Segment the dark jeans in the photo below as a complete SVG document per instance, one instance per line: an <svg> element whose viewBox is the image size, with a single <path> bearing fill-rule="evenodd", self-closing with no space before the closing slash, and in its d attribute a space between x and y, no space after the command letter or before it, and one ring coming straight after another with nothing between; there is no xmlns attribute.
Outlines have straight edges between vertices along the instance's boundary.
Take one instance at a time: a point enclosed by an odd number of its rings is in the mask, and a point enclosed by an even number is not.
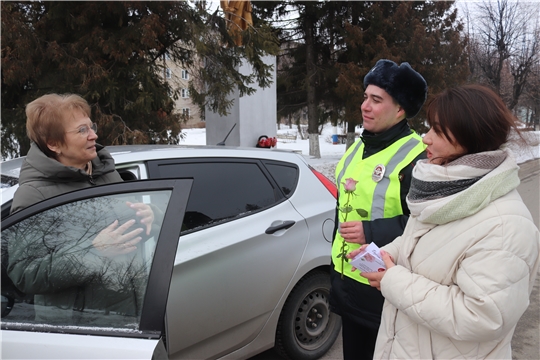
<svg viewBox="0 0 540 360"><path fill-rule="evenodd" d="M342 329L343 351L343 360L356 360L373 359L374 352L378 329L369 327L362 326L342 316Z"/></svg>

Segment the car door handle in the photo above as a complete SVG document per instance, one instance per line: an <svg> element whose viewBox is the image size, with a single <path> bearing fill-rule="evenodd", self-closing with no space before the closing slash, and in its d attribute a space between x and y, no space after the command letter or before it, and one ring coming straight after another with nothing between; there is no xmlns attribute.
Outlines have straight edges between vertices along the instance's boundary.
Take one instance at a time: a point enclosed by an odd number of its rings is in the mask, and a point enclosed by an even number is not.
<svg viewBox="0 0 540 360"><path fill-rule="evenodd" d="M278 231L283 229L287 229L291 227L295 224L295 221L291 221L289 220L290 221L285 221L281 224L273 226L268 227L265 232L267 234L272 234Z"/></svg>

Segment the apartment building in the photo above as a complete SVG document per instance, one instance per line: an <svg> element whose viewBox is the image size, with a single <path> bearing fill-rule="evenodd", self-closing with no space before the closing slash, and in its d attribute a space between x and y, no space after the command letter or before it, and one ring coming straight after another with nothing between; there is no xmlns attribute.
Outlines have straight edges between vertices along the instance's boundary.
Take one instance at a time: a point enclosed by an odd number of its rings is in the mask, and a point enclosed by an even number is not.
<svg viewBox="0 0 540 360"><path fill-rule="evenodd" d="M190 74L187 68L171 60L169 56L166 53L163 58L164 67L163 74L164 79L170 84L172 88L179 90L179 98L175 102L175 111L183 116L184 121L181 126L184 128L205 127L204 118L200 112L199 107L192 102L189 92L188 87L190 79Z"/></svg>

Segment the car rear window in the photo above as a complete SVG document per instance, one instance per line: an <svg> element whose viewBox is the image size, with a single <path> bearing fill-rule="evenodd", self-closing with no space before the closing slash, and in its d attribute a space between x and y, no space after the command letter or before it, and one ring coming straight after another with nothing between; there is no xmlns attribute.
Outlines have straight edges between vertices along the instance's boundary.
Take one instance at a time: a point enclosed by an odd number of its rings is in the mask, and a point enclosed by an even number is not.
<svg viewBox="0 0 540 360"><path fill-rule="evenodd" d="M291 196L295 189L298 179L299 169L295 166L281 163L267 162L266 161L265 165L277 183L279 187L286 196Z"/></svg>
<svg viewBox="0 0 540 360"><path fill-rule="evenodd" d="M194 183L188 203L184 220L183 231L193 231L234 219L240 216L245 216L273 205L283 198L261 168L259 161L207 161L203 162L199 159L192 162L179 163L175 161L157 162L149 165L150 172L152 177L169 178L194 178Z"/></svg>

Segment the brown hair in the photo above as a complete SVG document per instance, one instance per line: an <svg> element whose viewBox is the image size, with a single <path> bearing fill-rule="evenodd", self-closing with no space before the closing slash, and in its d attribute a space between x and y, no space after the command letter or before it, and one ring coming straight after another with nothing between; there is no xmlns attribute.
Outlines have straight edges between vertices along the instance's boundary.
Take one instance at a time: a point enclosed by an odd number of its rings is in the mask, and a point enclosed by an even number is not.
<svg viewBox="0 0 540 360"><path fill-rule="evenodd" d="M520 132L517 127L517 120L497 94L489 88L479 85L465 85L447 89L433 98L427 106L427 122L437 134L441 134L454 145L459 144L470 154L499 149L507 141L513 128L519 136ZM449 132L454 136L455 142L451 139ZM449 158L447 162L453 160Z"/></svg>
<svg viewBox="0 0 540 360"><path fill-rule="evenodd" d="M47 94L38 98L26 105L26 113L27 119L26 124L27 134L30 139L37 144L40 149L49 157L56 158L56 154L48 148L47 144L52 144L61 145L65 144L65 123L68 118L75 111L80 111L90 117L91 113L90 107L86 100L80 96L75 94Z"/></svg>

